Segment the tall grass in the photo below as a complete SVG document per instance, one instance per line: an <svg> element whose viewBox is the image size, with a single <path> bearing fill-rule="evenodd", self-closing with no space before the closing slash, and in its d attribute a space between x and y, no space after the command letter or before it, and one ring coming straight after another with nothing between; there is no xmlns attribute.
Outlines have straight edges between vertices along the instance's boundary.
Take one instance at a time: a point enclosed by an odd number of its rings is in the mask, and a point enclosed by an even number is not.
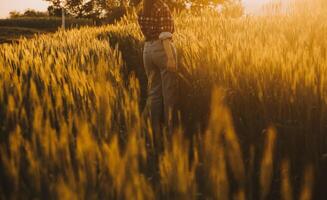
<svg viewBox="0 0 327 200"><path fill-rule="evenodd" d="M12 45L0 46L0 195L4 199L231 199L298 199L325 198L324 187L326 174L324 170L326 146L326 72L326 19L322 13L308 17L304 14L274 15L255 17L245 17L237 19L226 18L206 10L200 16L192 16L186 12L176 17L177 32L174 40L179 53L180 74L192 84L181 82L182 124L174 135L156 135L141 118L140 113L143 106L145 79L142 69L141 55L142 37L133 15L118 24L100 28L85 28L41 36Z"/></svg>

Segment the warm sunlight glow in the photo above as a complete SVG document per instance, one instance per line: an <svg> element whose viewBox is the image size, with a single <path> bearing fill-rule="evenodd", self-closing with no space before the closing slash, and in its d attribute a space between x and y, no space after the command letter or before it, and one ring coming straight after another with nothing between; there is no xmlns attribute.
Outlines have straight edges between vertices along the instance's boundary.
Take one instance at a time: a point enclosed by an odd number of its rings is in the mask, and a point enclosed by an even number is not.
<svg viewBox="0 0 327 200"><path fill-rule="evenodd" d="M0 18L5 18L9 16L9 12L14 11L23 11L29 8L42 11L46 10L49 4L46 2L42 0L1 0L0 3ZM247 13L256 13L260 11L261 6L270 1L271 0L243 0L244 5Z"/></svg>
<svg viewBox="0 0 327 200"><path fill-rule="evenodd" d="M49 4L46 2L42 0L1 0L0 3L0 18L5 18L9 16L9 12L13 11L17 11L21 12L29 8L37 10L44 11L46 10Z"/></svg>
<svg viewBox="0 0 327 200"><path fill-rule="evenodd" d="M249 200L256 199L297 199L302 200L327 199L327 17L327 0L155 0L143 0L146 6L131 4L112 5L107 2L137 2L130 0L0 0L0 16L9 18L0 20L0 199L51 199L55 200L94 199L170 200L225 199ZM182 2L190 2L190 8L183 6ZM47 11L47 2L55 3ZM211 2L223 2L218 5Z"/></svg>
<svg viewBox="0 0 327 200"><path fill-rule="evenodd" d="M248 13L258 13L261 9L263 5L273 0L242 0L243 3L246 11Z"/></svg>

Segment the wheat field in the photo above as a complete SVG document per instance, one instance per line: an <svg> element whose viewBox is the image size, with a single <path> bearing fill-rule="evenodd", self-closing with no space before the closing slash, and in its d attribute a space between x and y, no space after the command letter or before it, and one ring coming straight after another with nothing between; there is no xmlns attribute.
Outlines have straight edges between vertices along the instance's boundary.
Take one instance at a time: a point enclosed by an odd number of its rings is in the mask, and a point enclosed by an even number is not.
<svg viewBox="0 0 327 200"><path fill-rule="evenodd" d="M148 124L140 118L144 105L146 81L142 64L142 37L133 13L117 24L96 28L83 28L37 36L31 40L22 38L18 44L3 44L0 48L0 199L7 199L288 199L325 199L327 151L327 16L321 1L316 0L317 8L313 4L297 6L289 13L275 11L263 16L246 16L239 18L227 18L210 11L203 11L199 16L187 12L176 15L176 31L174 42L178 50L181 80L181 126L173 135L155 135Z"/></svg>

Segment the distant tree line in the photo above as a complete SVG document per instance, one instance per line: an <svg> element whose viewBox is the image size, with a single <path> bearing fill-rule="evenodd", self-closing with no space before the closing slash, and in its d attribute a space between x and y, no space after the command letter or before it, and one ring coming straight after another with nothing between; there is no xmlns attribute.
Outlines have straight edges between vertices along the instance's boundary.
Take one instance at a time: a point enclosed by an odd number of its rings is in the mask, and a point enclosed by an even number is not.
<svg viewBox="0 0 327 200"><path fill-rule="evenodd" d="M61 16L63 6L68 14L80 18L84 18L101 19L105 18L114 20L124 15L129 9L133 8L138 7L142 4L142 0L43 0L51 3L51 6L49 6L48 11L50 16ZM243 13L243 8L241 0L162 0L167 3L172 10L180 11L186 9L198 11L206 7L217 8L222 7L221 11L228 15L235 16L241 16Z"/></svg>
<svg viewBox="0 0 327 200"><path fill-rule="evenodd" d="M12 11L9 13L10 18L18 18L29 17L33 18L40 17L47 17L49 16L48 12L42 12L31 9L27 9L27 10L21 13L22 12Z"/></svg>
<svg viewBox="0 0 327 200"><path fill-rule="evenodd" d="M136 8L142 5L142 0L43 0L50 3L50 5L47 12L42 12L29 9L22 13L14 11L10 12L10 18L29 17L45 17L49 16L60 17L62 14L62 8L64 8L66 15L69 16L79 18L88 18L97 21L101 19L106 19L107 22L112 22L118 19L128 12L129 8L130 9ZM243 13L243 7L240 0L163 0L168 4L171 9L178 12L186 9L197 12L205 8L209 7L220 10L224 15L235 17L241 16Z"/></svg>

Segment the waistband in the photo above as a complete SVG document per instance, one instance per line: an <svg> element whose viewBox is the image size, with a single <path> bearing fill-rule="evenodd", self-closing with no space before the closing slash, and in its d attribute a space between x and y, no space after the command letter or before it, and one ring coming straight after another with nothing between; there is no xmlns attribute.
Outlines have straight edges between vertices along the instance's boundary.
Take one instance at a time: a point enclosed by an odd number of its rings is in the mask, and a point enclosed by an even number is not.
<svg viewBox="0 0 327 200"><path fill-rule="evenodd" d="M154 40L146 40L144 44L147 45L151 45L160 43L160 45L162 40L158 39ZM169 40L173 42L173 39L172 38Z"/></svg>
<svg viewBox="0 0 327 200"><path fill-rule="evenodd" d="M145 46L150 46L155 45L162 44L161 41L162 40L157 39L159 40L145 41L144 45L145 43Z"/></svg>

